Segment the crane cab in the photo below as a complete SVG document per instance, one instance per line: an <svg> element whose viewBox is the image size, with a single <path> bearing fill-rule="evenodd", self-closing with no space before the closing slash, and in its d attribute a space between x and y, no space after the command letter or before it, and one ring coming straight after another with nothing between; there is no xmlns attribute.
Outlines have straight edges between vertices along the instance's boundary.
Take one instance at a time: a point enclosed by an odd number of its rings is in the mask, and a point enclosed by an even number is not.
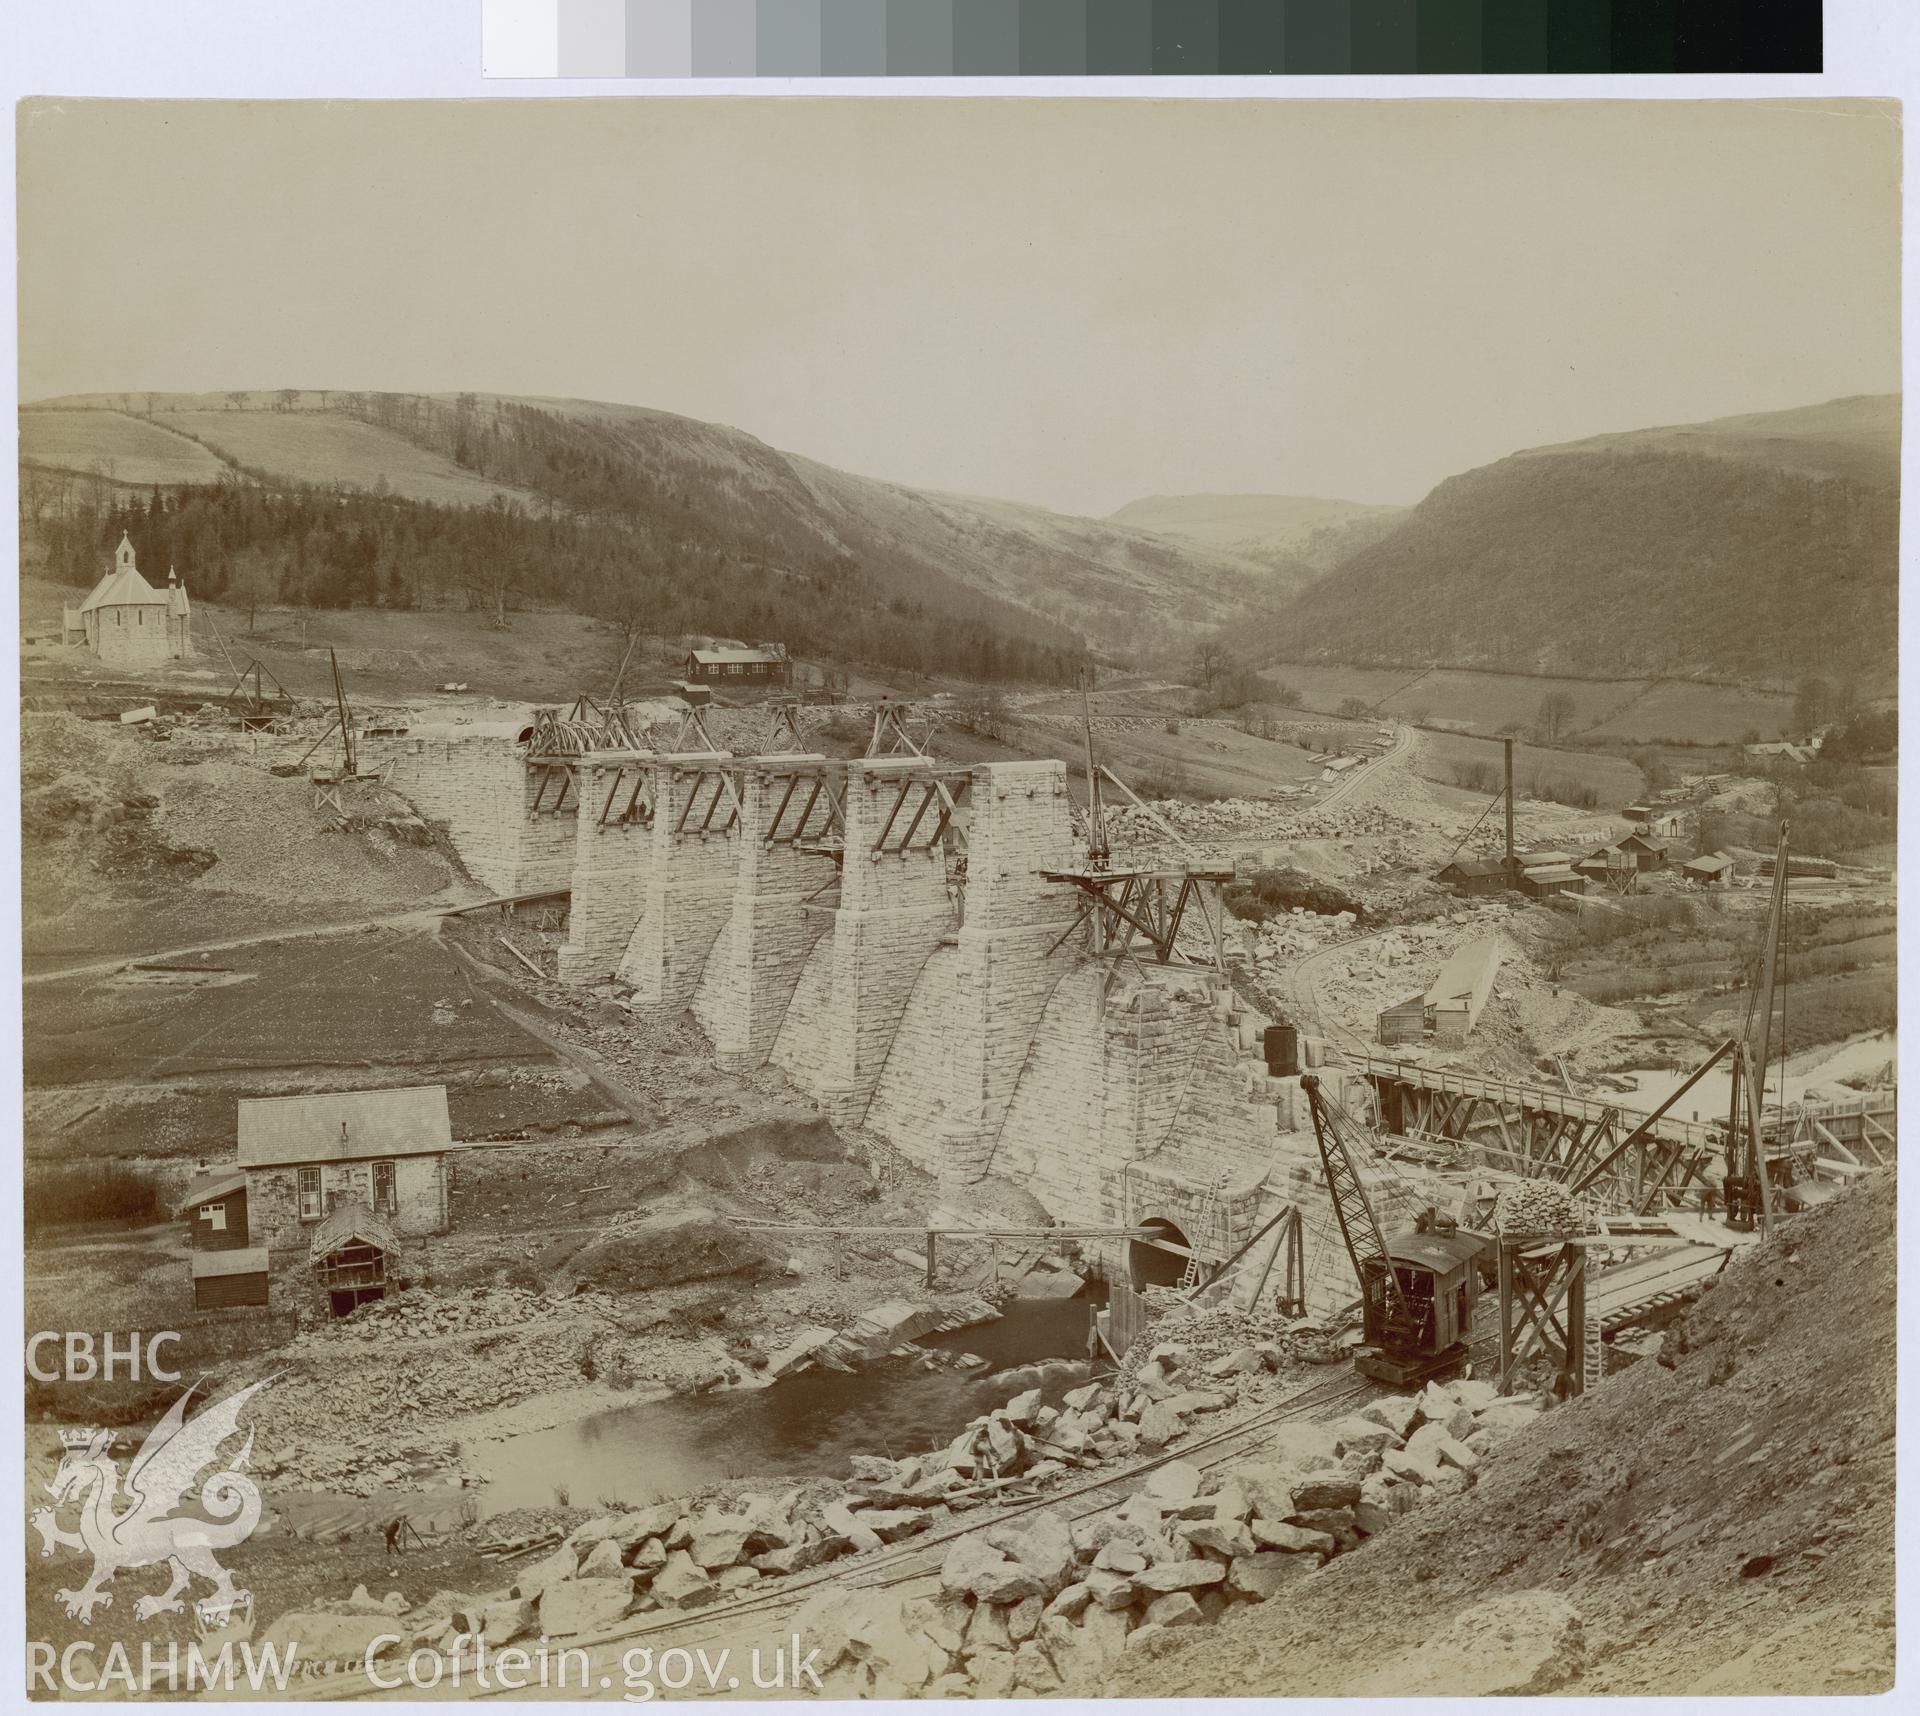
<svg viewBox="0 0 1920 1716"><path fill-rule="evenodd" d="M1428 1219L1388 1243L1386 1252L1408 1312L1397 1316L1381 1283L1378 1263L1367 1271L1363 1320L1364 1345L1356 1357L1356 1368L1363 1374L1400 1385L1415 1384L1465 1359L1481 1285L1480 1260L1485 1238Z"/></svg>

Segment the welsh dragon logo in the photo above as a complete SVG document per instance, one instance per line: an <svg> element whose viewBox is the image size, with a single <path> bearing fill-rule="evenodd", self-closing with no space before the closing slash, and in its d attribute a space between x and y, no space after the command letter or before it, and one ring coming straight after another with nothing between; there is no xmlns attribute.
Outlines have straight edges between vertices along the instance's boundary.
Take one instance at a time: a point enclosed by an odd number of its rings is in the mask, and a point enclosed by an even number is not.
<svg viewBox="0 0 1920 1716"><path fill-rule="evenodd" d="M92 1554L94 1567L84 1586L54 1593L69 1616L90 1625L94 1607L111 1607L113 1594L104 1588L120 1570L167 1564L173 1577L165 1592L140 1597L133 1607L136 1620L186 1609L182 1597L195 1576L213 1583L214 1591L193 1606L202 1627L226 1626L236 1606L251 1610L251 1593L237 1587L214 1553L245 1541L259 1522L262 1501L256 1484L246 1475L254 1441L251 1427L239 1452L222 1464L221 1446L240 1432L239 1411L264 1382L239 1391L186 1418L190 1387L147 1435L123 1477L110 1451L114 1432L104 1429L62 1430L65 1453L47 1486L54 1503L34 1510L29 1523L41 1533L44 1556L59 1546ZM209 1466L220 1467L198 1485L198 1510L184 1513L182 1505L196 1477ZM80 1510L77 1533L56 1524L56 1511L70 1504ZM117 1509L122 1490L128 1505Z"/></svg>

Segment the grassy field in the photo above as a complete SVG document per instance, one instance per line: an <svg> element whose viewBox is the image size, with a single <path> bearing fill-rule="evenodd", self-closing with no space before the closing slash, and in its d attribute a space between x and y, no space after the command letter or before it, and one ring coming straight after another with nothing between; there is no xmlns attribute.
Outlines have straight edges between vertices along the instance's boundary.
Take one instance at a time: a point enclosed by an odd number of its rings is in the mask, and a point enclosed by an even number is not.
<svg viewBox="0 0 1920 1716"><path fill-rule="evenodd" d="M497 493L538 506L540 499L490 482L409 441L380 428L340 414L314 411L276 412L211 410L163 413L156 419L205 442L227 460L272 477L314 484L354 484L371 490L382 479L395 495L427 502L458 505L487 505Z"/></svg>
<svg viewBox="0 0 1920 1716"><path fill-rule="evenodd" d="M32 1086L99 1081L169 1079L222 1071L373 1066L440 1067L541 1054L474 994L460 967L431 936L416 932L377 930L355 934L295 939L227 951L206 962L243 979L215 986L193 987L87 978L52 981L27 991L25 1079Z"/></svg>
<svg viewBox="0 0 1920 1716"><path fill-rule="evenodd" d="M132 484L213 483L233 474L222 460L192 440L130 415L101 411L31 410L19 413L20 457L28 463L79 471L99 470L118 482Z"/></svg>
<svg viewBox="0 0 1920 1716"><path fill-rule="evenodd" d="M1752 727L1773 738L1791 712L1791 696L1734 687L1632 679L1595 680L1440 669L1423 674L1416 669L1385 669L1323 664L1280 663L1263 670L1268 681L1297 689L1311 708L1333 710L1352 697L1399 718L1493 734L1509 724L1535 725L1545 696L1562 691L1574 701L1569 736L1621 745L1665 737L1696 744L1735 742Z"/></svg>
<svg viewBox="0 0 1920 1716"><path fill-rule="evenodd" d="M1731 687L1659 682L1591 727L1577 720L1575 738L1590 741L1634 742L1671 739L1693 744L1736 741L1753 729L1769 740L1784 735L1790 723L1793 699L1790 695Z"/></svg>
<svg viewBox="0 0 1920 1716"><path fill-rule="evenodd" d="M1640 770L1625 757L1590 752L1550 749L1516 742L1514 767L1517 796L1549 799L1595 810L1597 814L1612 816L1639 795L1645 783ZM1448 785L1464 785L1466 771L1488 770L1487 791L1497 790L1503 765L1502 748L1497 742L1477 737L1422 731L1416 771L1424 777Z"/></svg>

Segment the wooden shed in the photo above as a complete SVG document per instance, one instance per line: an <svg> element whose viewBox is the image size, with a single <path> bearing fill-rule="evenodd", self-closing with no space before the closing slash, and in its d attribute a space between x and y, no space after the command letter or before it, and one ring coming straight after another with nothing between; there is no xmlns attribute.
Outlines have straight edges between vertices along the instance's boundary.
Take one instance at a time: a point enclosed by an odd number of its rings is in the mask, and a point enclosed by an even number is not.
<svg viewBox="0 0 1920 1716"><path fill-rule="evenodd" d="M269 1252L263 1248L195 1251L191 1260L194 1309L203 1311L266 1306L269 1302L270 1271Z"/></svg>
<svg viewBox="0 0 1920 1716"><path fill-rule="evenodd" d="M690 650L683 673L687 681L706 684L734 682L738 683L788 685L792 679L791 663L782 645L754 647L726 646Z"/></svg>
<svg viewBox="0 0 1920 1716"><path fill-rule="evenodd" d="M1667 862L1670 843L1667 839L1635 833L1623 839L1619 844L1621 851L1632 856L1638 869L1646 872L1664 868Z"/></svg>
<svg viewBox="0 0 1920 1716"><path fill-rule="evenodd" d="M196 1253L243 1250L250 1246L246 1173L237 1169L200 1173L189 1185L176 1208L189 1222L190 1245Z"/></svg>
<svg viewBox="0 0 1920 1716"><path fill-rule="evenodd" d="M1462 894L1475 895L1497 894L1509 887L1509 870L1505 859L1480 860L1457 860L1450 863L1437 874L1436 880L1452 887Z"/></svg>
<svg viewBox="0 0 1920 1716"><path fill-rule="evenodd" d="M1715 853L1698 856L1688 860L1681 868L1689 881L1702 885L1722 885L1734 875L1734 865L1732 859L1724 854Z"/></svg>

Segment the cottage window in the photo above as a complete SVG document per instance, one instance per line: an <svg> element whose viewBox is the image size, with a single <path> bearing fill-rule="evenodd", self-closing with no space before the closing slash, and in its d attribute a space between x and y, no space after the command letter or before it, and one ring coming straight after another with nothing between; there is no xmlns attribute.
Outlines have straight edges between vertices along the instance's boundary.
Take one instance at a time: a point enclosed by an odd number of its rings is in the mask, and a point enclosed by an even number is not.
<svg viewBox="0 0 1920 1716"><path fill-rule="evenodd" d="M210 1231L225 1231L227 1226L227 1213L223 1204L209 1204L201 1206L199 1213L200 1219L209 1225Z"/></svg>
<svg viewBox="0 0 1920 1716"><path fill-rule="evenodd" d="M318 1165L299 1167L298 1175L299 1220L304 1221L319 1221L325 1213L323 1191L322 1170Z"/></svg>
<svg viewBox="0 0 1920 1716"><path fill-rule="evenodd" d="M392 1160L379 1160L372 1164L373 1205L376 1211L389 1214L397 1213L396 1166Z"/></svg>

